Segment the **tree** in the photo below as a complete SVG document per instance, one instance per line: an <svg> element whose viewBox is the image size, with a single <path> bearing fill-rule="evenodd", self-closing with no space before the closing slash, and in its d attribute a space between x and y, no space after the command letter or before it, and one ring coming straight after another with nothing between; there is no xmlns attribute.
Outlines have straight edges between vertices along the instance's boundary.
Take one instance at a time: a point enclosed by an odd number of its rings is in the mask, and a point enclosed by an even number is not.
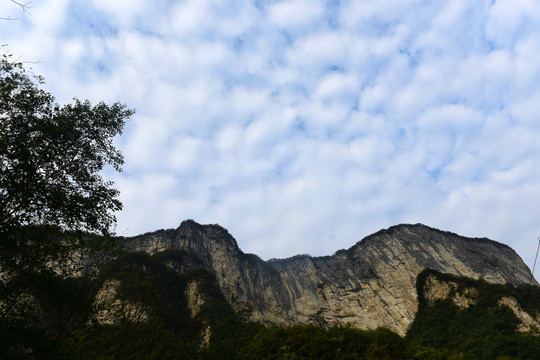
<svg viewBox="0 0 540 360"><path fill-rule="evenodd" d="M66 230L80 230L107 233L115 219L112 212L121 209L121 204L117 198L119 192L112 187L112 183L104 181L99 172L108 164L120 172L124 157L113 145L112 140L116 135L121 134L126 120L133 112L117 102L111 106L102 103L92 106L89 101L80 101L61 107L54 103L54 96L37 87L44 82L42 78L29 76L20 64L11 63L4 59L0 67L0 232L11 228L32 225L54 225Z"/></svg>
<svg viewBox="0 0 540 360"><path fill-rule="evenodd" d="M110 106L102 102L94 106L88 101L74 100L73 104L62 106L55 103L52 95L42 89L43 79L28 72L21 63L11 61L9 55L3 55L0 65L0 328L18 331L26 338L16 351L27 353L41 348L45 353L51 349L46 340L38 345L24 342L49 337L50 327L43 310L53 307L60 312L63 303L56 293L43 288L44 283L56 284L59 288L65 285L63 281L73 268L73 254L84 252L82 234L92 233L109 235L116 220L114 212L121 209L118 192L110 181L105 181L100 174L106 165L121 171L124 156L113 146L113 138L122 133L125 122L134 112L118 102Z"/></svg>

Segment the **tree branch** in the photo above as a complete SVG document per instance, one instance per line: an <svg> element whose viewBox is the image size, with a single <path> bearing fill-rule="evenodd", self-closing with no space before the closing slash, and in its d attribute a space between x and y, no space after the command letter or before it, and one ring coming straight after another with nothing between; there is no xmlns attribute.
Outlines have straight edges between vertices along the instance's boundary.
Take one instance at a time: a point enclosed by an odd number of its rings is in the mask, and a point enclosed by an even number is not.
<svg viewBox="0 0 540 360"><path fill-rule="evenodd" d="M28 14L30 15L32 14L28 11L33 7L31 6L32 2L29 2L23 3L19 1L13 0L9 0L13 3L21 7L22 10L24 14Z"/></svg>
<svg viewBox="0 0 540 360"><path fill-rule="evenodd" d="M31 3L32 5L32 2L28 2L24 3L19 1L13 0L9 0L13 3L17 5L22 9L24 15L25 14L31 15L30 11L28 10L32 8ZM5 20L9 21L16 20L21 20L17 18L7 17L0 17L0 20Z"/></svg>

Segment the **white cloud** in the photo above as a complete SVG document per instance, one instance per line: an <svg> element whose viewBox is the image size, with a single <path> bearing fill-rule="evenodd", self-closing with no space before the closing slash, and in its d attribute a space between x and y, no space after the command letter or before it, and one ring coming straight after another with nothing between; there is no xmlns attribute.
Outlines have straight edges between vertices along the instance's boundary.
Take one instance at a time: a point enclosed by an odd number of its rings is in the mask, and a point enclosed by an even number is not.
<svg viewBox="0 0 540 360"><path fill-rule="evenodd" d="M536 1L475 2L455 0L445 2L421 1L343 1L335 4L300 0L256 4L251 1L110 1L74 2L51 0L34 4L32 15L15 22L0 22L0 29L12 52L29 61L41 61L31 66L46 78L47 88L63 103L74 97L124 102L138 110L117 142L126 156L125 173L114 176L125 206L119 217L118 233L130 234L176 226L186 218L226 226L244 249L266 258L290 256L296 253L328 254L351 244L372 232L399 222L418 222L471 236L488 236L513 246L531 264L526 242L540 234L537 218L540 190L539 156L540 114L540 12ZM12 12L3 2L0 11L11 16Z"/></svg>
<svg viewBox="0 0 540 360"><path fill-rule="evenodd" d="M130 17L136 14L141 12L144 8L145 1L141 0L117 0L113 1L103 0L91 0L91 2L95 8L117 18L123 16Z"/></svg>
<svg viewBox="0 0 540 360"><path fill-rule="evenodd" d="M294 0L290 1L282 1L271 4L268 8L268 17L270 22L275 25L284 29L293 31L303 27L309 27L318 26L324 16L325 5L323 1L299 0Z"/></svg>
<svg viewBox="0 0 540 360"><path fill-rule="evenodd" d="M506 0L497 0L488 11L488 19L486 25L486 35L490 41L499 47L511 47L516 39L518 39L522 33L536 32L540 21L540 4L533 0L520 0L516 1Z"/></svg>

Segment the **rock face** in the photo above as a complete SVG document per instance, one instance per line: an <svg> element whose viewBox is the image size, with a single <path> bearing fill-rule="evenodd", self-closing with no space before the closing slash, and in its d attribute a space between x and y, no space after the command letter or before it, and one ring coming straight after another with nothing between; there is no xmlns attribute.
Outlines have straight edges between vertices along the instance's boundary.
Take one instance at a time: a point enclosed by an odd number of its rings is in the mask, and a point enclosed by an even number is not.
<svg viewBox="0 0 540 360"><path fill-rule="evenodd" d="M264 261L255 255L243 253L227 230L217 225L200 225L188 219L176 230L163 230L134 237L118 239L126 250L153 253L171 249L185 250L190 260L182 267L201 267L215 274L217 282L229 302L237 309L249 304L253 309L253 318L266 323L283 324L287 325L313 323L323 324L350 323L359 328L373 328L384 326L403 335L413 320L418 306L415 284L417 275L425 268L432 268L441 272L485 280L494 283L529 283L532 274L518 255L508 246L486 239L467 238L421 225L398 225L366 237L348 250L341 250L330 256L319 257L297 256L287 259Z"/></svg>
<svg viewBox="0 0 540 360"><path fill-rule="evenodd" d="M418 284L417 289L419 296L425 301L419 305L420 311L430 308L428 313L432 313L434 307L442 305L443 309L439 308L439 315L443 314L448 311L448 303L452 304L461 310L476 306L473 311L478 318L479 314L484 313L484 321L479 321L484 327L489 328L489 312L493 313L494 309L499 306L506 306L513 312L518 323L514 330L518 332L536 336L540 336L540 308L539 297L529 290L520 291L513 287L500 287L494 290L494 285L487 285L483 282L471 280L466 278L439 273L428 269L417 278ZM426 320L425 316L421 324L426 327ZM507 330L516 325L509 324Z"/></svg>

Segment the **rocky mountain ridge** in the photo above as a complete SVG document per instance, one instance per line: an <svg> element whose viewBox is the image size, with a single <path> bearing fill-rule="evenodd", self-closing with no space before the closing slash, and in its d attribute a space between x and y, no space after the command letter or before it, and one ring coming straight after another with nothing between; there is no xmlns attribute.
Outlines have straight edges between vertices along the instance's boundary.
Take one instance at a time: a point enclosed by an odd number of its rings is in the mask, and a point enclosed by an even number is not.
<svg viewBox="0 0 540 360"><path fill-rule="evenodd" d="M515 285L529 282L532 274L520 257L510 247L488 239L467 238L421 225L398 225L366 237L347 250L340 250L331 256L313 257L302 255L289 258L264 261L255 255L243 253L227 230L218 225L201 225L191 220L186 220L176 229L162 230L133 237L117 239L124 249L130 251L142 251L153 254L172 249L186 251L183 261L167 264L181 272L195 268L203 268L214 274L217 282L228 302L238 309L248 304L253 310L253 318L262 322L287 325L314 323L320 324L349 323L360 328L373 328L384 326L403 335L414 319L418 306L415 285L417 275L425 268L430 268L443 272L503 284L508 282Z"/></svg>

